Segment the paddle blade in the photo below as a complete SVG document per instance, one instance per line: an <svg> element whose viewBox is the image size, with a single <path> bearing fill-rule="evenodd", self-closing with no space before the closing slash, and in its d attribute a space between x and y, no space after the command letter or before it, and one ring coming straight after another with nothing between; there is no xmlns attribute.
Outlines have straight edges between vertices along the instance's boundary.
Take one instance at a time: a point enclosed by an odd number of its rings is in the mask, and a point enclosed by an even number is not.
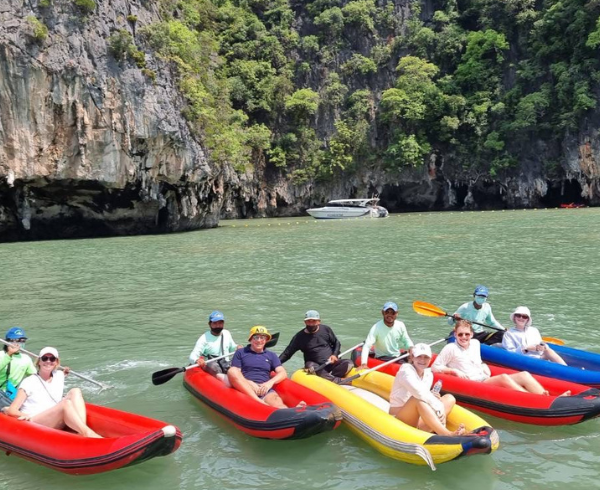
<svg viewBox="0 0 600 490"><path fill-rule="evenodd" d="M271 338L267 343L266 341L265 347L268 348L275 346L277 343L279 338L280 332L276 332L272 334L271 333Z"/></svg>
<svg viewBox="0 0 600 490"><path fill-rule="evenodd" d="M450 316L446 312L434 305L426 302L419 301L415 301L413 304L413 308L416 313L426 316L433 317L439 317Z"/></svg>
<svg viewBox="0 0 600 490"><path fill-rule="evenodd" d="M543 341L557 345L563 346L565 343L562 339L551 337L542 337Z"/></svg>
<svg viewBox="0 0 600 490"><path fill-rule="evenodd" d="M152 374L152 383L155 385L160 385L165 383L171 379L179 373L185 372L186 368L169 368L164 370L159 371Z"/></svg>

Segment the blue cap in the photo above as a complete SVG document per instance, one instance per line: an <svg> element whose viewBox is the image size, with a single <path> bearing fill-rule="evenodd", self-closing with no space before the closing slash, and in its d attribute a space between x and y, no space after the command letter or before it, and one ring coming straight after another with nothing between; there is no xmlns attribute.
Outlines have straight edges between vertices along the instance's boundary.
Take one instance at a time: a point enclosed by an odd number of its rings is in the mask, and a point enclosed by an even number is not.
<svg viewBox="0 0 600 490"><path fill-rule="evenodd" d="M5 339L9 340L14 339L19 339L23 338L27 339L26 335L23 329L19 327L13 327L7 331L5 337Z"/></svg>
<svg viewBox="0 0 600 490"><path fill-rule="evenodd" d="M483 296L488 297L489 293L488 288L482 285L477 285L474 291L474 296Z"/></svg>
<svg viewBox="0 0 600 490"><path fill-rule="evenodd" d="M320 320L320 314L315 310L310 310L305 313L305 320Z"/></svg>
<svg viewBox="0 0 600 490"><path fill-rule="evenodd" d="M212 312L209 317L209 322L211 322L224 321L225 319L224 314L220 311L216 310Z"/></svg>
<svg viewBox="0 0 600 490"><path fill-rule="evenodd" d="M385 303L382 310L385 311L389 309L393 309L396 312L398 312L398 308L397 304L391 301L389 301Z"/></svg>

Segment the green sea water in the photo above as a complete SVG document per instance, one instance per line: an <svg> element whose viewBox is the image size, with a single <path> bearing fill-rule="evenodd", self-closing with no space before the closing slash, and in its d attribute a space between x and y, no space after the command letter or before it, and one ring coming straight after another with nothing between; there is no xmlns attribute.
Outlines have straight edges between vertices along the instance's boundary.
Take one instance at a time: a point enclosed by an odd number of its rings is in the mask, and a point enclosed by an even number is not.
<svg viewBox="0 0 600 490"><path fill-rule="evenodd" d="M71 377L70 383L82 387L88 401L157 418L180 427L185 439L175 454L107 474L79 477L67 476L20 459L0 453L0 489L89 489L126 488L150 490L185 489L384 489L401 488L436 489L532 489L597 488L600 477L600 419L569 427L535 427L483 415L500 433L500 449L491 456L477 456L440 465L437 471L401 463L381 455L345 428L300 441L264 441L244 435L192 399L181 383L181 375L161 386L151 385L151 372L168 367L183 366L198 336L206 329L209 312L221 309L236 341L243 342L251 326L259 323L281 333L280 343L272 350L279 352L302 326L304 311L319 309L323 322L333 327L345 348L362 341L386 300L396 301L413 341L433 342L445 336L449 329L444 319L421 317L410 308L414 300L427 301L451 311L470 298L476 283L490 287L490 302L498 320L508 326L510 313L517 305L527 305L543 335L561 338L568 345L600 352L600 253L600 209L400 214L381 220L316 221L311 218L225 221L216 229L174 235L0 244L0 331L15 325L23 326L29 337L27 348L35 352L47 344L59 348L64 365L113 387L99 394L95 387ZM302 366L300 354L284 365L290 372Z"/></svg>

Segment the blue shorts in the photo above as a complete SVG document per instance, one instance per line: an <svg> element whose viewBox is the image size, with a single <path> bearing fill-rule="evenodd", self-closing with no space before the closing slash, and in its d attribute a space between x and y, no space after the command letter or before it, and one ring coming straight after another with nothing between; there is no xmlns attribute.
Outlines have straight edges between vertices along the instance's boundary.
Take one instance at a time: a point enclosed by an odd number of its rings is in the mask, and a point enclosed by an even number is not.
<svg viewBox="0 0 600 490"><path fill-rule="evenodd" d="M261 400L265 398L265 397L271 393L276 393L276 392L272 387L265 395L261 396L258 397L261 399Z"/></svg>

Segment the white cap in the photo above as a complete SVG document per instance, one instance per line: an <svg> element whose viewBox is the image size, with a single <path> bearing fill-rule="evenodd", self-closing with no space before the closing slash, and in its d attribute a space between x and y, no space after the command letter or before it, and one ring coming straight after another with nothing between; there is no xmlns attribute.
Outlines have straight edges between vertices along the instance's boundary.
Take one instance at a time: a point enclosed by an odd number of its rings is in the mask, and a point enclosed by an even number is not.
<svg viewBox="0 0 600 490"><path fill-rule="evenodd" d="M55 348L51 347L45 347L40 351L39 356L40 358L46 354L50 354L57 358L59 358L58 352Z"/></svg>
<svg viewBox="0 0 600 490"><path fill-rule="evenodd" d="M414 345L412 352L413 357L418 357L422 355L425 355L430 358L432 357L432 352L430 346L426 344L422 343L417 343L419 344Z"/></svg>
<svg viewBox="0 0 600 490"><path fill-rule="evenodd" d="M320 314L315 310L310 310L306 312L305 316L305 320L320 320Z"/></svg>

